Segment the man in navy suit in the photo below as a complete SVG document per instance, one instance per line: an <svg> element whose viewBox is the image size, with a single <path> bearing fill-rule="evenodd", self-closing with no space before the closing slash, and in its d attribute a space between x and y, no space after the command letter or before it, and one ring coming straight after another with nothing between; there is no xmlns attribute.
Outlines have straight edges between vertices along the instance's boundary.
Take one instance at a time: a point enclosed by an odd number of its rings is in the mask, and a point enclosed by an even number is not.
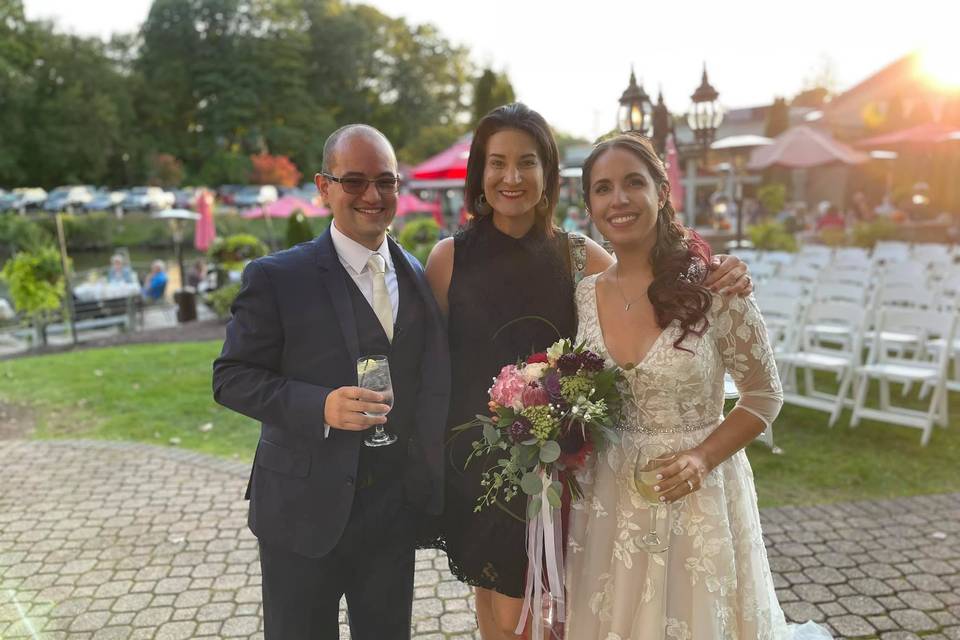
<svg viewBox="0 0 960 640"><path fill-rule="evenodd" d="M314 179L334 217L330 229L314 240L252 262L245 270L221 355L214 363L213 390L217 402L263 423L247 493L250 500L249 526L260 542L266 640L323 640L339 638L339 601L345 594L353 640L409 639L413 591L415 519L441 512L443 435L449 394L449 360L443 320L426 283L421 265L385 234L396 212L398 183L394 149L383 134L367 125L349 125L333 133L324 146L323 171ZM393 407L385 406L383 395L357 387L357 359L373 355L388 355L394 390ZM369 447L362 443L370 426L382 423L398 440L389 446Z"/></svg>

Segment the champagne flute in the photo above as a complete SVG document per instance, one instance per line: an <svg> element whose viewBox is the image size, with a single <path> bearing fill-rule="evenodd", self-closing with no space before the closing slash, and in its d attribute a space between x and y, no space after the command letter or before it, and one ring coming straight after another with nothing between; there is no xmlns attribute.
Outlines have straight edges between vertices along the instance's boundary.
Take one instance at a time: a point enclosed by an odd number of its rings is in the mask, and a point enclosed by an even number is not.
<svg viewBox="0 0 960 640"><path fill-rule="evenodd" d="M379 393L384 397L381 403L392 407L394 397L388 359L382 354L358 358L357 365L358 386ZM390 445L397 441L397 435L385 432L383 424L377 424L373 432L364 439L364 445L371 447L378 447ZM363 412L368 416L379 416L386 415L386 413Z"/></svg>
<svg viewBox="0 0 960 640"><path fill-rule="evenodd" d="M667 446L660 444L647 444L639 447L637 458L634 466L633 483L638 494L648 502L650 516L648 532L642 536L641 541L646 551L650 553L660 553L665 551L670 547L666 539L669 534L669 525L661 538L657 525L661 506L660 497L654 488L659 482L657 478L660 469L673 461L677 453Z"/></svg>

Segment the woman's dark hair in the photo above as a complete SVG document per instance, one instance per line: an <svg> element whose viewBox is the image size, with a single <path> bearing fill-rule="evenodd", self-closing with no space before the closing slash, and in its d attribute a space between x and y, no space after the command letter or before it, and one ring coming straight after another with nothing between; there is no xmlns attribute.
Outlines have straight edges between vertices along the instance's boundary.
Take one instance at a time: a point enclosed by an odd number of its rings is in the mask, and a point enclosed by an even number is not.
<svg viewBox="0 0 960 640"><path fill-rule="evenodd" d="M517 102L497 107L481 119L474 133L469 154L465 187L465 207L476 217L490 214L490 208L480 206L480 198L483 194L483 176L486 163L487 147L490 137L499 131L511 129L522 131L532 136L536 142L539 159L543 169L546 206L536 208L537 222L535 226L548 236L553 234L553 213L557 203L559 191L559 152L552 131L542 116L522 103Z"/></svg>
<svg viewBox="0 0 960 640"><path fill-rule="evenodd" d="M691 239L686 229L679 222L669 198L670 187L665 168L649 139L635 134L621 134L596 144L582 167L582 185L584 201L590 207L591 172L594 164L603 154L613 149L622 149L638 157L646 166L659 192L662 185L666 185L666 199L659 211L655 230L657 237L651 255L654 277L647 293L654 309L658 326L665 328L674 320L678 320L682 329L681 335L674 343L674 347L682 349L681 344L688 334L702 336L708 328L707 313L711 305L712 296L702 283L707 271L706 264L709 260L709 248L705 248L702 242Z"/></svg>

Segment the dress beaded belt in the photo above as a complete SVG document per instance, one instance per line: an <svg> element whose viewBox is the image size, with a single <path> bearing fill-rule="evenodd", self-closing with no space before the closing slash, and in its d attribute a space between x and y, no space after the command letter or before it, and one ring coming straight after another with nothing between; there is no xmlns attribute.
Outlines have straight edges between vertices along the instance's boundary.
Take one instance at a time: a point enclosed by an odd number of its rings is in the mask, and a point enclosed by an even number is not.
<svg viewBox="0 0 960 640"><path fill-rule="evenodd" d="M656 425L634 424L618 424L615 430L623 432L651 434L667 434L684 433L700 431L715 426L717 422L709 422L705 423L682 423L679 425Z"/></svg>

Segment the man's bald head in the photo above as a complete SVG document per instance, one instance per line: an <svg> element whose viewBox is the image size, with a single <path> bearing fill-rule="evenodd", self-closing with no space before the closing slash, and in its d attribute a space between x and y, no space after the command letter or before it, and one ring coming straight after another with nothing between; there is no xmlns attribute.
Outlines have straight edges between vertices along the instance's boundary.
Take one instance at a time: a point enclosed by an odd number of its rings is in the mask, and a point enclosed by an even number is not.
<svg viewBox="0 0 960 640"><path fill-rule="evenodd" d="M356 137L361 137L384 144L388 149L395 162L395 154L392 145L385 135L377 129L369 125L363 124L350 124L339 128L330 135L325 142L323 150L322 167L322 173L333 173L333 169L336 164L336 157L338 152L346 142Z"/></svg>

